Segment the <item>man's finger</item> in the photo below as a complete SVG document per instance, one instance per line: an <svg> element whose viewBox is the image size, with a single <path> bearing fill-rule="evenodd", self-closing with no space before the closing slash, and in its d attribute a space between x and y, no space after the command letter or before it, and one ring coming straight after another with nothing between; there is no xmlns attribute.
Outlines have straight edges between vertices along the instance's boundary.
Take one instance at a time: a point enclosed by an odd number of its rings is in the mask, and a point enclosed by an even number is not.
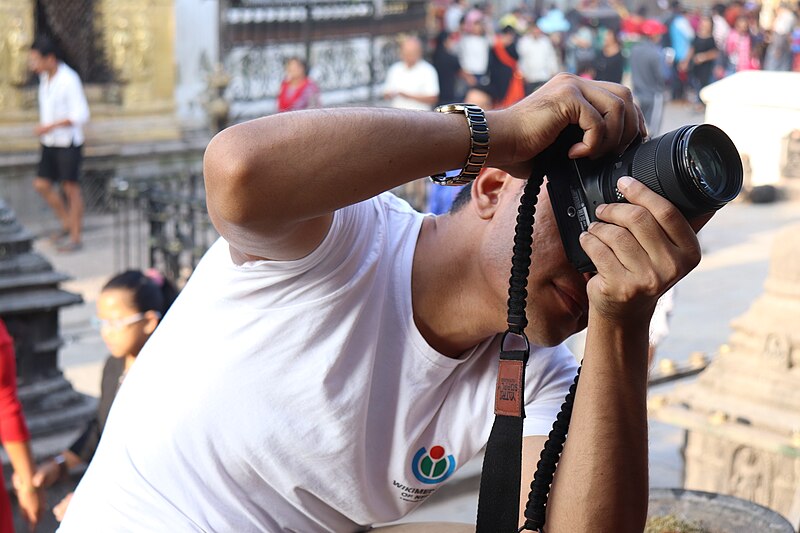
<svg viewBox="0 0 800 533"><path fill-rule="evenodd" d="M621 265L627 270L632 272L636 272L642 269L642 266L648 264L651 260L647 252L634 234L626 228L616 224L611 223L595 222L589 226L588 233L596 237L608 247L614 254Z"/></svg>
<svg viewBox="0 0 800 533"><path fill-rule="evenodd" d="M623 108L619 110L621 132L619 142L607 148L614 153L622 153L640 134L643 138L647 133L641 111L634 101L630 89L621 84L606 82L595 82L591 90L587 95L589 101L600 108L604 107L603 101L609 94L622 101Z"/></svg>
<svg viewBox="0 0 800 533"><path fill-rule="evenodd" d="M696 246L696 236L684 215L670 201L656 193L640 182L628 176L618 179L617 187L628 202L644 207L653 215L663 231L677 247Z"/></svg>

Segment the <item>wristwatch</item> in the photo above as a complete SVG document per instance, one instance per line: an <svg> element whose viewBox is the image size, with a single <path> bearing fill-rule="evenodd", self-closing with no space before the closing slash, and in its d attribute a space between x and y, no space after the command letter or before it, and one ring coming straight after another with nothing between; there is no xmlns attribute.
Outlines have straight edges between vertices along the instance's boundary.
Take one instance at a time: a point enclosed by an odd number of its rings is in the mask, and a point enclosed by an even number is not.
<svg viewBox="0 0 800 533"><path fill-rule="evenodd" d="M68 467L66 463L66 457L60 453L53 457L54 463L58 466L60 475L62 477L68 473Z"/></svg>
<svg viewBox="0 0 800 533"><path fill-rule="evenodd" d="M431 180L442 185L463 185L472 182L478 175L484 166L489 150L489 130L484 111L478 105L463 103L449 104L436 107L434 111L441 113L463 113L466 118L470 133L470 151L464 166L459 173L458 169L444 173L435 174L430 176Z"/></svg>

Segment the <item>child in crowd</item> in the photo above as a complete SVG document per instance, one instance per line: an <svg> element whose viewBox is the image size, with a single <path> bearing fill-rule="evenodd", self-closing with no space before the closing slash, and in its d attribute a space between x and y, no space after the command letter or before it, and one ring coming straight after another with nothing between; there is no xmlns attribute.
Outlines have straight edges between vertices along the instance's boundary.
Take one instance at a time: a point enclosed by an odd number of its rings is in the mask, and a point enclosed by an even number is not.
<svg viewBox="0 0 800 533"><path fill-rule="evenodd" d="M65 450L40 466L32 480L36 487L47 488L67 475L70 469L90 462L96 450L117 391L142 348L178 294L175 286L152 268L146 272L135 270L126 271L112 278L103 288L97 300L97 324L104 342L110 353L104 366L101 384L101 394L96 417L91 420L82 434L69 449ZM56 519L61 522L73 493L69 493L53 510Z"/></svg>

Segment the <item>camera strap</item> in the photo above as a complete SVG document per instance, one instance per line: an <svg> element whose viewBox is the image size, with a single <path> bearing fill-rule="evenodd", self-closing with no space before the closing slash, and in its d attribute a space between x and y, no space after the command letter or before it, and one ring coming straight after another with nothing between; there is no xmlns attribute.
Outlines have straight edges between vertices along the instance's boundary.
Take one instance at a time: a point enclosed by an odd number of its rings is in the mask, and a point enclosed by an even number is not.
<svg viewBox="0 0 800 533"><path fill-rule="evenodd" d="M546 503L553 477L567 434L579 373L571 387L542 451L532 483L525 512L526 522L521 528L518 524L522 465L525 369L530 351L529 342L524 332L528 322L526 315L527 283L530 270L536 201L544 179L544 169L551 168L547 161L557 155L550 149L546 149L534 159L534 170L527 182L521 199L516 221L508 304L508 327L501 340L500 357L495 400L495 420L486 447L481 478L476 533L508 533L529 530L542 532L545 523Z"/></svg>

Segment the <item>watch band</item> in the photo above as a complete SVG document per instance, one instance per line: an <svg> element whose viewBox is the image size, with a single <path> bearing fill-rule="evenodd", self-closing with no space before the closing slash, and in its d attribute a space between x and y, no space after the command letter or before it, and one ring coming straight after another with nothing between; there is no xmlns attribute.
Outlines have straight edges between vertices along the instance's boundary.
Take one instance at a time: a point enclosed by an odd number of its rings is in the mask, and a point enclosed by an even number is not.
<svg viewBox="0 0 800 533"><path fill-rule="evenodd" d="M473 104L459 103L457 104L448 104L436 107L434 111L442 113L463 113L466 118L470 133L470 151L465 164L458 175L450 176L445 173L430 175L431 180L442 185L462 185L470 183L476 178L484 166L489 150L489 130L484 111L478 106Z"/></svg>

